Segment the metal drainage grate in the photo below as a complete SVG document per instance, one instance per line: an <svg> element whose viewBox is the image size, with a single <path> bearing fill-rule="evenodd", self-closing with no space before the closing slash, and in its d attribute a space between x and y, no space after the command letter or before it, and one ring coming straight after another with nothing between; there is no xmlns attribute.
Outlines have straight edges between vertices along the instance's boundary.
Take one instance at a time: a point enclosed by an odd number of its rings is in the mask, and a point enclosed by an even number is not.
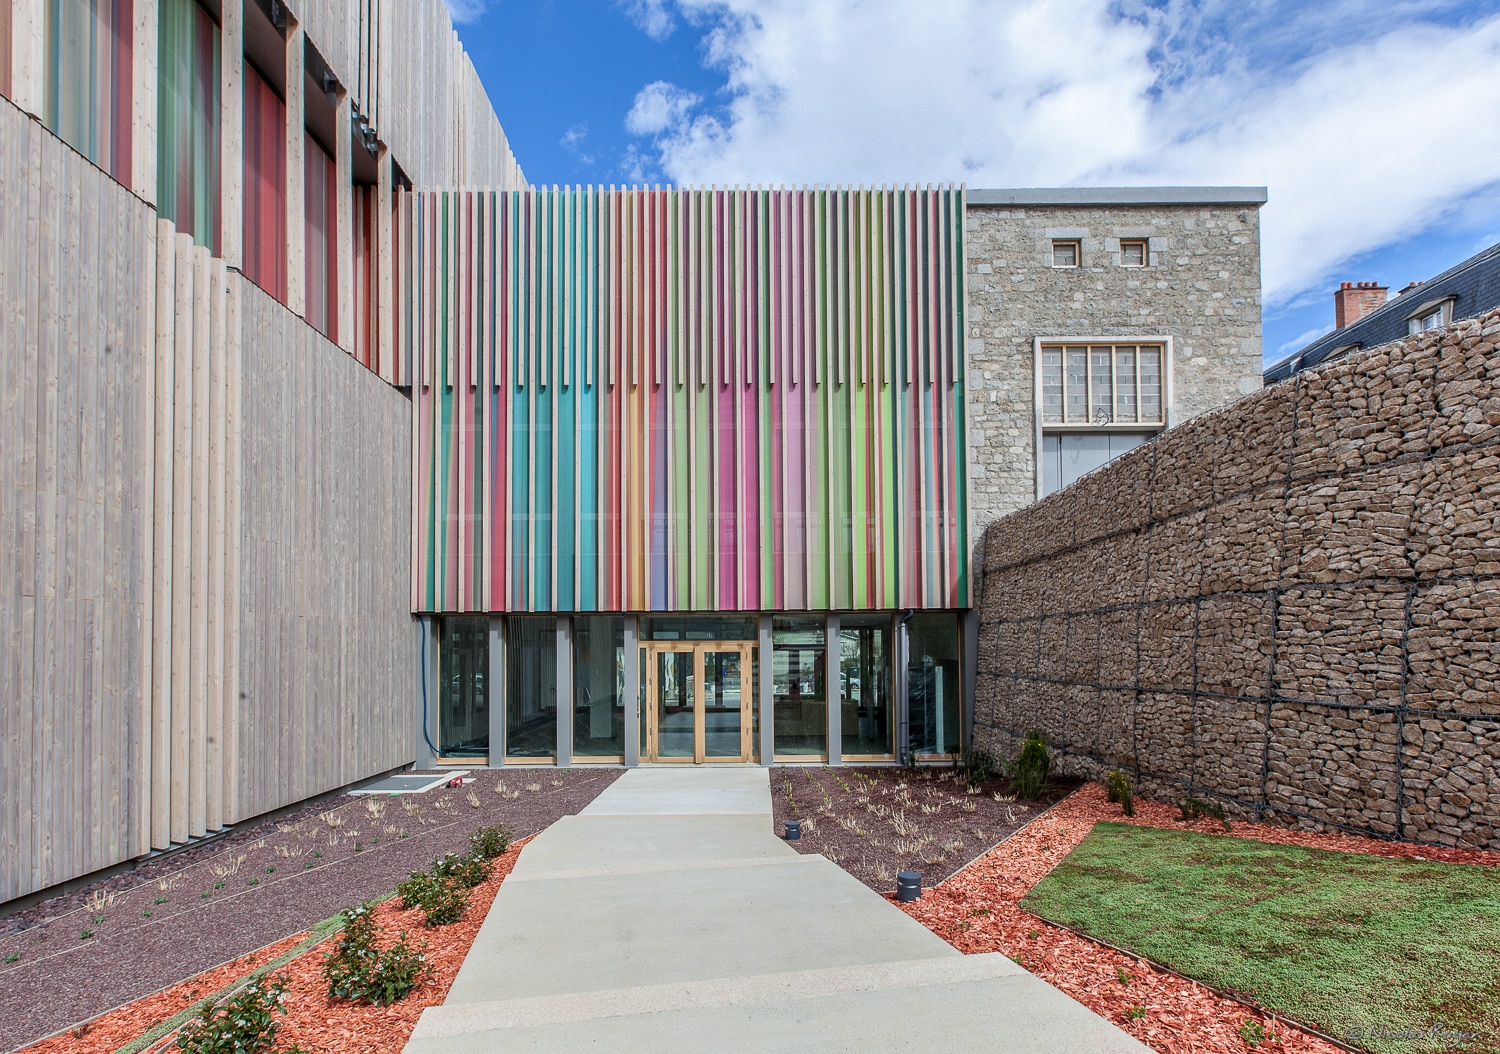
<svg viewBox="0 0 1500 1054"><path fill-rule="evenodd" d="M410 773L393 775L349 792L354 795L383 794L388 795L421 793L446 784L454 777L468 776L468 769L438 773Z"/></svg>

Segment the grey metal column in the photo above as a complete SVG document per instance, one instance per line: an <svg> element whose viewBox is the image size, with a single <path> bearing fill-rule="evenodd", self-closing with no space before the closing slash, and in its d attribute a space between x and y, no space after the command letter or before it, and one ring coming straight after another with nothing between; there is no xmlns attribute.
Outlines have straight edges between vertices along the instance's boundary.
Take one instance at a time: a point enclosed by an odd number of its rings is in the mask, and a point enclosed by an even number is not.
<svg viewBox="0 0 1500 1054"><path fill-rule="evenodd" d="M765 766L772 765L774 758L774 704L772 616L762 615L759 619L759 697L756 702L759 712L759 741L760 763Z"/></svg>
<svg viewBox="0 0 1500 1054"><path fill-rule="evenodd" d="M833 766L842 765L841 748L842 733L841 728L843 689L841 672L840 633L840 615L831 612L827 617L825 643L825 692L828 702L827 732L828 736L828 765Z"/></svg>
<svg viewBox="0 0 1500 1054"><path fill-rule="evenodd" d="M976 701L980 623L978 609L969 609L963 613L961 627L961 656L963 675L961 702L962 707L961 724L963 731L960 747L960 752L973 742L973 733L976 710Z"/></svg>
<svg viewBox="0 0 1500 1054"><path fill-rule="evenodd" d="M909 645L908 616L904 613L896 616L893 638L895 725L893 736L894 753L899 764L910 763L911 745L909 703Z"/></svg>
<svg viewBox="0 0 1500 1054"><path fill-rule="evenodd" d="M421 629L421 636L418 646L419 669L416 768L429 769L435 765L436 757L432 744L436 744L438 735L437 718L439 677L439 644L437 634L437 620L430 616L422 616L418 619Z"/></svg>
<svg viewBox="0 0 1500 1054"><path fill-rule="evenodd" d="M573 667L572 622L570 615L558 615L556 622L556 764L561 767L572 766L573 729Z"/></svg>
<svg viewBox="0 0 1500 1054"><path fill-rule="evenodd" d="M638 618L633 615L625 615L624 620L623 645L624 649L624 699L625 703L624 732L624 762L627 767L634 767L640 764L640 658Z"/></svg>
<svg viewBox="0 0 1500 1054"><path fill-rule="evenodd" d="M493 615L489 619L488 642L488 669L487 700L489 708L489 768L503 767L505 756L506 673L504 621L501 616Z"/></svg>

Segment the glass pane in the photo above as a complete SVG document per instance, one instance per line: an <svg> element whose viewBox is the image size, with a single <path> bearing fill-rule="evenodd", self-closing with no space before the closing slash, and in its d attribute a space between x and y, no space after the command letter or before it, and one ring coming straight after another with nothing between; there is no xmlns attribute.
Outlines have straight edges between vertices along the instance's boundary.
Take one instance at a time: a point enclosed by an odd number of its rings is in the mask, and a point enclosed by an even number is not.
<svg viewBox="0 0 1500 1054"><path fill-rule="evenodd" d="M489 718L487 702L488 652L488 617L443 619L440 653L438 725L438 746L443 756L487 756L489 748Z"/></svg>
<svg viewBox="0 0 1500 1054"><path fill-rule="evenodd" d="M959 661L959 625L957 616L949 612L914 615L908 623L908 660L907 685L910 738L913 751L918 754L957 754L960 749L961 727L961 685Z"/></svg>
<svg viewBox="0 0 1500 1054"><path fill-rule="evenodd" d="M1140 420L1144 422L1159 422L1162 418L1162 402L1161 349L1157 347L1143 347L1140 350Z"/></svg>
<svg viewBox="0 0 1500 1054"><path fill-rule="evenodd" d="M664 641L686 640L701 641L755 640L758 636L757 620L752 617L654 617L641 620L641 640Z"/></svg>
<svg viewBox="0 0 1500 1054"><path fill-rule="evenodd" d="M507 634L506 756L555 758L557 689L556 684L556 618L551 616L509 618Z"/></svg>
<svg viewBox="0 0 1500 1054"><path fill-rule="evenodd" d="M1137 420L1136 394L1136 350L1134 346L1118 347L1115 352L1117 389L1115 421L1120 422L1133 422Z"/></svg>
<svg viewBox="0 0 1500 1054"><path fill-rule="evenodd" d="M1090 413L1090 419L1093 424L1101 425L1110 423L1112 419L1113 387L1111 374L1112 362L1112 349L1108 346L1092 348L1090 354L1090 366L1092 377L1092 391Z"/></svg>
<svg viewBox="0 0 1500 1054"><path fill-rule="evenodd" d="M827 751L826 626L822 619L775 618L773 622L773 720L774 750L777 755L825 755Z"/></svg>
<svg viewBox="0 0 1500 1054"><path fill-rule="evenodd" d="M1060 423L1063 419L1063 378L1062 349L1058 347L1043 347L1041 355L1043 414L1044 423Z"/></svg>
<svg viewBox="0 0 1500 1054"><path fill-rule="evenodd" d="M741 711L742 689L741 676L742 666L740 652L704 652L705 754L709 757L741 757Z"/></svg>
<svg viewBox="0 0 1500 1054"><path fill-rule="evenodd" d="M1070 422L1086 423L1088 419L1087 384L1087 347L1071 347L1066 348L1066 420Z"/></svg>
<svg viewBox="0 0 1500 1054"><path fill-rule="evenodd" d="M693 658L692 652L659 652L657 656L657 683L658 757L692 757L694 753Z"/></svg>
<svg viewBox="0 0 1500 1054"><path fill-rule="evenodd" d="M574 687L573 752L578 757L622 757L624 753L624 729L625 703L624 680L624 619L618 615L574 618Z"/></svg>
<svg viewBox="0 0 1500 1054"><path fill-rule="evenodd" d="M1077 242L1053 242L1053 265L1059 267L1073 267L1078 266L1079 248Z"/></svg>
<svg viewBox="0 0 1500 1054"><path fill-rule="evenodd" d="M848 616L840 625L841 747L843 755L869 755L888 756L892 755L890 674L891 660L891 622L889 616Z"/></svg>

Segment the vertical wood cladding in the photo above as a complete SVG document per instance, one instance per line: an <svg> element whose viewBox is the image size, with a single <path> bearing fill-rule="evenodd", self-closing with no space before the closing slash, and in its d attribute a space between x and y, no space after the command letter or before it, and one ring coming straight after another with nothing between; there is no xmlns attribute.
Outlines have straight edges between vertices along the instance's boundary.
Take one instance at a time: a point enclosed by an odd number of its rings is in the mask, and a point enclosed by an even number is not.
<svg viewBox="0 0 1500 1054"><path fill-rule="evenodd" d="M150 775L147 697L142 688L149 629L153 436L151 420L154 212L10 104L0 101L0 315L0 654L0 901L145 852L151 845L144 784Z"/></svg>
<svg viewBox="0 0 1500 1054"><path fill-rule="evenodd" d="M1147 794L1215 796L1239 814L1438 844L1500 848L1500 532L1500 311L1323 366L1182 425L1043 501L994 524L985 534L976 739L1005 753L1013 736L1037 726L1061 749L1063 768L1093 774L1114 766L1135 772Z"/></svg>

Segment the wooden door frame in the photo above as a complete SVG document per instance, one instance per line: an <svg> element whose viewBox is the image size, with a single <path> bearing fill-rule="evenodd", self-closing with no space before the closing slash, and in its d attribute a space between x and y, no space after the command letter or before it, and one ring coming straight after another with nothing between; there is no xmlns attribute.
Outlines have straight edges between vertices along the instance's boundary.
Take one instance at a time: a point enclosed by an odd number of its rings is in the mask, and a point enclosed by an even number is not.
<svg viewBox="0 0 1500 1054"><path fill-rule="evenodd" d="M753 685L752 652L757 642L739 641L651 641L640 643L646 665L646 690L643 702L646 708L646 737L642 762L654 764L684 764L746 763L753 760ZM706 704L705 657L707 653L737 653L740 657L740 753L738 757L707 757L706 752ZM694 732L692 757L662 758L659 752L659 712L658 655L663 654L692 654Z"/></svg>

